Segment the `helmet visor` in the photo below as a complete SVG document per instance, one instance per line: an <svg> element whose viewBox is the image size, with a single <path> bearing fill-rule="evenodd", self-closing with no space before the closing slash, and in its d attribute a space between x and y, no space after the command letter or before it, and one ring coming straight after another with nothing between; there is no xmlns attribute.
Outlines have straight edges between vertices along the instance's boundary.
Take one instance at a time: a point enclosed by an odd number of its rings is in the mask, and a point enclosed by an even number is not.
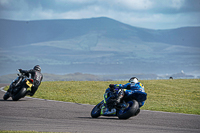
<svg viewBox="0 0 200 133"><path fill-rule="evenodd" d="M138 81L135 77L134 79L131 79L130 82L133 83L138 83Z"/></svg>

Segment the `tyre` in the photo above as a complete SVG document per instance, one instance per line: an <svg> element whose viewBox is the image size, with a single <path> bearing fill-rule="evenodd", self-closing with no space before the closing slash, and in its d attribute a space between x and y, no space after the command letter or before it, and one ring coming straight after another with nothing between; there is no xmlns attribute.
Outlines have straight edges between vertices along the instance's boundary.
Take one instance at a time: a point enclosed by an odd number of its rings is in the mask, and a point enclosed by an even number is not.
<svg viewBox="0 0 200 133"><path fill-rule="evenodd" d="M101 102L95 106L91 112L91 117L93 118L97 118L101 115L100 112L101 114L101 109L104 103L102 102L104 101Z"/></svg>
<svg viewBox="0 0 200 133"><path fill-rule="evenodd" d="M119 111L117 114L118 118L121 119L127 119L133 116L136 116L139 112L138 113L139 109L139 103L135 100L127 102L129 105L130 106L123 111Z"/></svg>
<svg viewBox="0 0 200 133"><path fill-rule="evenodd" d="M21 98L25 96L27 91L26 88L22 88L18 93L13 95L12 97L13 101L17 101Z"/></svg>
<svg viewBox="0 0 200 133"><path fill-rule="evenodd" d="M6 92L4 96L3 97L4 100L6 100L10 97L9 92Z"/></svg>

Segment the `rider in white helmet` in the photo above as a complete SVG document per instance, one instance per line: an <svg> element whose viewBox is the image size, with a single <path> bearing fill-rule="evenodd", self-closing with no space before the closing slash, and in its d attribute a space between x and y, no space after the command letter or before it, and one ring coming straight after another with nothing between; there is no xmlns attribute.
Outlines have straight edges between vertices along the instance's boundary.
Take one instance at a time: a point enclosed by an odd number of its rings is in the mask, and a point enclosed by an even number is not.
<svg viewBox="0 0 200 133"><path fill-rule="evenodd" d="M137 78L136 77L132 77L129 81L129 82L134 83L138 83L139 82Z"/></svg>
<svg viewBox="0 0 200 133"><path fill-rule="evenodd" d="M144 92L145 92L144 87L144 85L137 80L139 79L135 77L131 77L133 78L130 78L129 83L123 85L123 88L129 90L131 90L135 92L141 92L139 91ZM144 105L145 101L141 101L140 103L139 101L139 105L140 107Z"/></svg>
<svg viewBox="0 0 200 133"><path fill-rule="evenodd" d="M138 78L134 77L133 77L129 79L129 83L128 83L124 85L123 86L124 89L134 90L139 89L144 92L144 85L138 81Z"/></svg>

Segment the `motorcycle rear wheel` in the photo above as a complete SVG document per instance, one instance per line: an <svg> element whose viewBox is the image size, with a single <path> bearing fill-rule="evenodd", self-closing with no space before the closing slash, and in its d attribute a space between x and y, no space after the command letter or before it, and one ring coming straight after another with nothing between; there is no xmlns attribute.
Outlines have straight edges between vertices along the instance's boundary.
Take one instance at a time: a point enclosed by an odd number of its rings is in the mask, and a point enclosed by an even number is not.
<svg viewBox="0 0 200 133"><path fill-rule="evenodd" d="M136 116L139 112L138 113L139 109L139 103L135 100L127 102L129 103L129 107L122 112L119 111L117 114L118 118L121 119L128 119L133 116Z"/></svg>
<svg viewBox="0 0 200 133"><path fill-rule="evenodd" d="M17 101L21 98L25 96L27 91L26 88L22 88L17 94L12 96L13 101Z"/></svg>

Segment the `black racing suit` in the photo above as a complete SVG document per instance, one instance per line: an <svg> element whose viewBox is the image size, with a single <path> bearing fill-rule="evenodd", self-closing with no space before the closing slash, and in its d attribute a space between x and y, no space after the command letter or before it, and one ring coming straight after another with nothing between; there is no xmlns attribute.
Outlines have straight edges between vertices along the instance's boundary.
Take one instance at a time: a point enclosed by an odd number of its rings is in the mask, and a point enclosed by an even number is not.
<svg viewBox="0 0 200 133"><path fill-rule="evenodd" d="M110 110L115 107L118 103L120 103L121 100L124 94L124 91L122 89L116 90L115 91L114 86L110 85L109 84L110 88L109 88L105 91L104 98L106 105L106 107ZM120 90L122 91L119 91Z"/></svg>
<svg viewBox="0 0 200 133"><path fill-rule="evenodd" d="M37 90L39 86L40 85L43 78L43 74L42 76L41 72L37 71L33 69L29 70L20 70L22 69L18 70L22 73L30 74L29 73L31 74L31 78L32 78L34 82L33 81L33 85L31 88L30 94L28 91L28 95L33 96Z"/></svg>

